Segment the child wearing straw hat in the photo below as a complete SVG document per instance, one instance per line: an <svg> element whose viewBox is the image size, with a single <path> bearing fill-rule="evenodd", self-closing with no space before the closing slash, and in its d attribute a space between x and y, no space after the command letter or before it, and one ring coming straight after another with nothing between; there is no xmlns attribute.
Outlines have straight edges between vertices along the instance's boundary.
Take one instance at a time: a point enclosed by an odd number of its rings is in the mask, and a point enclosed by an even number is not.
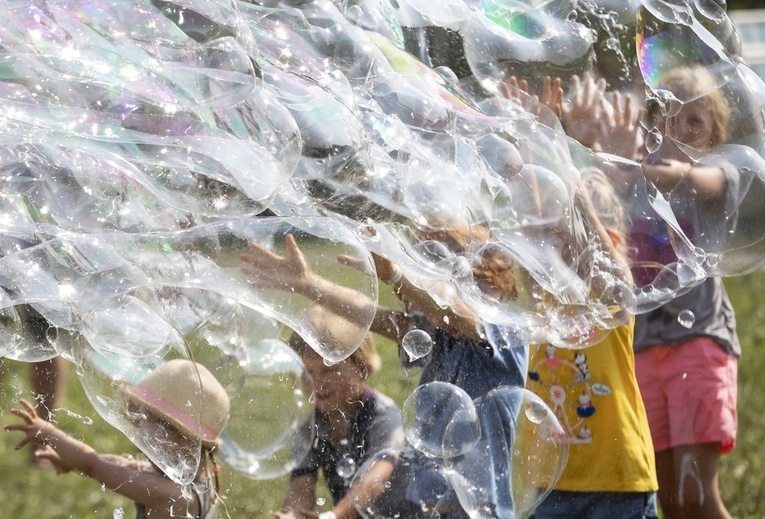
<svg viewBox="0 0 765 519"><path fill-rule="evenodd" d="M213 454L218 445L218 437L225 427L229 417L229 400L224 388L205 367L187 360L175 359L167 362L150 372L134 386L124 391L129 415L145 418L140 428L181 448L200 445L202 449L198 471L192 483L186 486L174 482L153 463L129 459L118 455L97 453L92 447L71 437L39 416L32 405L24 399L20 400L21 407L10 411L24 422L5 426L5 431L19 431L25 434L16 450L31 442L43 446L36 451L36 456L50 461L59 474L76 471L135 501L138 519L149 517L156 519L176 517L207 519L215 519L219 485L217 474L218 470ZM215 485L211 485L207 457L212 462Z"/></svg>

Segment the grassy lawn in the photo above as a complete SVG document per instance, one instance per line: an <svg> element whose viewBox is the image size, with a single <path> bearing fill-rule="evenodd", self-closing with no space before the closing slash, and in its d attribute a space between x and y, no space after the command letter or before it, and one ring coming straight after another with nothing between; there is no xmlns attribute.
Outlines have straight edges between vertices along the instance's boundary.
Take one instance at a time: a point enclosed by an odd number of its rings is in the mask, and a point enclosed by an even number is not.
<svg viewBox="0 0 765 519"><path fill-rule="evenodd" d="M765 270L752 275L725 280L736 311L744 353L739 372L739 401L740 431L736 450L723 459L721 482L723 496L735 518L765 518L765 443L765 324ZM0 501L3 507L0 516L18 519L55 519L97 517L120 517L114 511L123 508L126 517L134 517L132 503L111 492L102 489L95 482L73 475L57 476L51 471L43 471L32 466L29 451L17 452L12 448L19 435L4 433L0 437ZM67 391L62 403L66 410L58 413L60 425L78 437L84 439L100 451L136 454L136 449L121 434L106 424L90 406L77 380L74 370L70 370ZM222 480L226 509L231 518L271 517L270 512L279 508L288 483L287 477L269 481L255 481L236 476L224 470ZM401 404L417 383L418 373L404 374L398 366L393 344L381 342L377 344L384 358L384 369L371 380L375 386ZM0 387L0 421L4 424L13 420L8 408L21 395L30 399L28 365L7 361ZM383 301L389 301L390 294L385 294ZM319 496L328 502L328 494Z"/></svg>

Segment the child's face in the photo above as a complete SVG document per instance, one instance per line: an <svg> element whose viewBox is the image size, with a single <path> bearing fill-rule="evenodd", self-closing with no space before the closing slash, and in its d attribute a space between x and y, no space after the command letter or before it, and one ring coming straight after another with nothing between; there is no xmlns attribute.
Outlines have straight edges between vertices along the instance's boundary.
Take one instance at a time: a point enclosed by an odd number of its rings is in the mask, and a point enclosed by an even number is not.
<svg viewBox="0 0 765 519"><path fill-rule="evenodd" d="M303 355L303 361L308 372L314 381L315 389L316 408L320 411L326 413L336 410L347 410L360 398L364 388L365 380L357 364L351 360L346 360L330 366L325 365L323 358L311 350Z"/></svg>
<svg viewBox="0 0 765 519"><path fill-rule="evenodd" d="M704 103L704 99L699 99L684 105L678 114L669 120L669 135L678 141L691 147L698 150L704 150L710 148L713 143L714 121L709 109Z"/></svg>
<svg viewBox="0 0 765 519"><path fill-rule="evenodd" d="M180 449L198 445L198 441L188 437L168 422L152 413L150 408L144 405L131 404L128 408L131 425L136 429L143 438L158 442L166 442L178 445Z"/></svg>

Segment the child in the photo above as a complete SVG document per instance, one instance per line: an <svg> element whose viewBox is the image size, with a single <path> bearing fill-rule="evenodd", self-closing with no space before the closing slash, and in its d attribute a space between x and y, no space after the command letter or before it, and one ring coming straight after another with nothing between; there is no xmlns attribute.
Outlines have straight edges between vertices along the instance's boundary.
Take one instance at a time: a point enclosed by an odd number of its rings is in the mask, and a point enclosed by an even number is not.
<svg viewBox="0 0 765 519"><path fill-rule="evenodd" d="M404 311L382 307L355 291L336 285L313 272L308 266L294 236L286 235L287 256L280 256L252 243L253 254L242 256L244 272L260 286L296 291L350 320L359 315L369 315L371 307L377 310L370 329L400 344L409 330L427 328L431 333L433 346L423 368L421 383L447 382L460 388L477 400L500 386L524 386L527 363L527 349L521 333L515 328L488 325L462 302L446 308L430 293L418 287L404 276L399 267L385 258L374 255L377 276L385 283L389 284L408 308ZM394 510L403 517L428 517L437 504L442 517L466 517L449 483L434 465L434 460L414 451L406 460L400 457L391 479L392 487L384 497L399 499ZM487 296L500 300L512 299L517 295L512 260L507 253L497 248L486 247L490 232L481 226L465 227L436 224L431 229L422 233L420 238L440 241L456 254L476 253L480 260L474 271L476 285L488 291ZM482 465L488 504L496 517L508 517L514 514L509 469L506 465L512 448L512 430L499 430L495 427L479 439L485 452L496 453L496 459L484 459ZM356 259L344 256L337 259L346 265L361 267ZM486 337L490 333L495 340L491 341Z"/></svg>
<svg viewBox="0 0 765 519"><path fill-rule="evenodd" d="M318 474L320 467L332 497L334 517L341 519L355 517L354 497L374 489L356 489L351 495L347 495L355 471L366 461L381 450L400 446L404 442L400 411L392 400L368 386L365 381L379 369L381 362L371 334L367 334L362 344L345 360L333 365L326 365L323 358L310 347L299 335L292 333L289 343L302 359L314 383L316 406L315 418L317 434L314 443L305 460L292 472L290 487L284 503L285 510L276 514L277 519L314 512ZM353 324L317 305L310 308L308 314L313 330L328 343L341 344L348 342L348 337L356 337L358 333L347 333Z"/></svg>
<svg viewBox="0 0 765 519"><path fill-rule="evenodd" d="M736 330L735 314L720 278L710 277L681 295L636 318L634 342L636 373L648 416L654 446L659 488L658 494L664 518L730 518L721 497L718 485L720 457L734 448L737 431L737 360L741 352ZM731 108L713 76L704 67L690 66L669 70L661 79L659 87L671 91L680 99L688 99L677 113L663 114L659 103L649 100L645 109L648 126L659 130L664 137L658 149L649 154L645 145L638 151L640 125L635 123L631 107L626 104L623 113L618 95L613 96L613 111L617 116L603 124L598 143L603 150L640 161L643 167L620 172L630 205L633 275L638 286L647 285L671 272L678 259L672 246L673 232L653 208L646 194L648 182L656 187L670 203L681 229L699 249L715 252L726 244L734 225L741 179L737 169L704 165L694 160L714 147L725 143ZM558 104L562 96L558 90L555 100ZM682 315L693 316L690 323Z"/></svg>
<svg viewBox="0 0 765 519"><path fill-rule="evenodd" d="M570 447L568 461L562 476L549 496L538 506L534 518L539 519L580 517L636 519L657 518L656 499L657 481L648 421L636 379L634 354L632 348L634 317L628 322L615 328L600 342L582 350L560 349L550 345L536 347L531 357L528 387L546 401L564 427ZM596 227L602 227L599 233L613 261L623 266L625 278L630 279L626 259L624 212L612 187L602 171L592 168L583 171L584 196L588 203Z"/></svg>
<svg viewBox="0 0 765 519"><path fill-rule="evenodd" d="M202 448L200 465L193 483L187 487L174 483L152 463L133 460L117 455L97 453L89 446L73 438L40 417L30 403L21 399L22 409L11 409L12 413L22 419L23 423L4 426L6 431L20 431L25 435L16 450L31 442L43 446L35 455L51 462L59 474L76 471L135 501L138 519L149 517L156 519L176 517L210 519L215 517L219 486L216 465L213 454L218 445L218 437L225 427L229 416L229 400L224 388L204 366L186 360L176 359L167 362L149 373L136 385L124 392L128 408L133 408L136 416L146 416L146 421L140 426L151 432L152 436L177 445L179 449L201 442ZM211 486L206 457L211 459L216 487Z"/></svg>
<svg viewBox="0 0 765 519"><path fill-rule="evenodd" d="M651 427L660 486L659 499L665 518L730 518L718 488L720 457L734 448L737 430L737 360L741 352L736 330L735 314L720 278L710 277L684 294L637 318L635 332L636 370ZM695 100L685 103L678 113L662 118L657 107L647 107L650 121L659 126L665 136L662 146L644 161L643 170L646 179L670 195L671 207L683 232L700 248L709 251L726 243L734 224L741 178L736 167L717 168L695 163L689 154L700 154L726 142L730 108L721 90L715 88L715 79L702 67L670 70L661 80L662 86L682 98ZM677 261L670 239L673 233L661 219L657 219L644 195L634 198L632 239L636 247L635 280L650 283L656 274L640 265L651 262L669 266ZM636 179L634 193L645 193L644 179ZM692 322L683 322L682 314L693 316Z"/></svg>

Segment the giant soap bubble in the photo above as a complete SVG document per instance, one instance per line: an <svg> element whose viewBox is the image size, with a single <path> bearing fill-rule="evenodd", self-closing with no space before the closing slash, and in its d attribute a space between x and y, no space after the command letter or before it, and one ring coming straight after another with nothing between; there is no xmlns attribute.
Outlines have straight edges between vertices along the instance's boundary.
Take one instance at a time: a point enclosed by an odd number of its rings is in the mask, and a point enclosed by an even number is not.
<svg viewBox="0 0 765 519"><path fill-rule="evenodd" d="M372 253L396 263L409 282L432 295L437 305L473 312L483 320L479 334L496 347L496 326L524 326L535 341L576 349L598 342L613 328L690 290L709 277L745 274L765 265L765 175L763 127L765 84L739 59L740 40L724 9L717 2L629 1L425 1L41 0L0 3L0 230L0 355L13 359L38 362L60 354L73 362L94 408L110 423L122 431L173 479L185 482L195 470L199 453L173 457L131 422L119 390L169 359L198 359L229 391L233 408L223 454L233 468L253 478L275 477L293 467L312 411L300 363L283 344L285 328L297 331L328 363L347 359L373 324L378 293ZM581 74L592 69L614 85L646 87L645 152L620 158L586 149L566 136L556 114L534 98L541 76ZM410 398L413 437L428 455L451 459L448 471L434 459L442 481L452 480L464 507L481 516L483 493L495 483L510 497L510 485L474 471L489 458L503 460L510 475L525 465L511 455L512 433L501 456L489 456L485 427L508 426L524 405L536 410L528 395L492 394L463 406L438 428L417 427L424 388ZM358 327L358 336L339 349L312 332L306 310L315 302L279 272L251 260L259 255L301 265L372 303L345 311ZM603 241L579 193L583 169L603 170L632 214L629 238L642 252L632 259L634 287ZM682 134L687 114L701 107L725 115L725 134L699 143ZM530 93L513 100L501 97L501 83L514 73L531 81ZM553 484L563 453L552 440L534 447L558 460L546 466L546 483ZM533 507L534 496L512 492L517 515ZM486 264L501 265L502 283L487 273ZM292 414L269 422L275 411L266 401ZM716 186L697 181L709 172L718 174ZM684 164L680 177L669 176L666 167ZM263 429L247 430L246 422L260 423Z"/></svg>

